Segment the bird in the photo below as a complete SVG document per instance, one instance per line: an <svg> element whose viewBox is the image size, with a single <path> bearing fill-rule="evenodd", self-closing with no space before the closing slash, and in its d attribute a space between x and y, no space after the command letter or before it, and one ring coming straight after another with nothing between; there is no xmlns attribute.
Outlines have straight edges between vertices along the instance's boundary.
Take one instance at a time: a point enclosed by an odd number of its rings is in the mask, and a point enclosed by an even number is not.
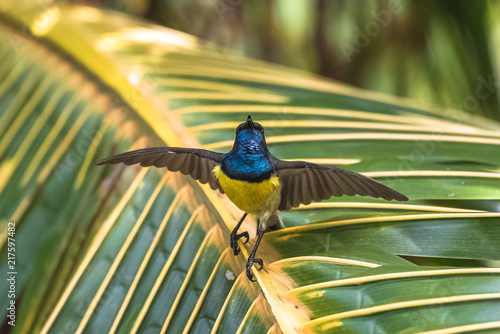
<svg viewBox="0 0 500 334"><path fill-rule="evenodd" d="M302 204L307 205L314 201L326 200L333 196L352 195L370 196L387 200L408 201L406 196L380 183L376 180L358 173L329 165L316 164L305 161L283 161L273 156L267 147L263 125L253 121L249 114L247 120L236 127L236 136L232 149L227 153L220 153L202 149L174 147L157 147L140 149L120 154L98 161L97 165L124 163L126 165L139 164L143 167L163 167L172 172L180 171L203 184L208 184L214 190L226 195L244 214L234 228L230 236L230 246L235 256L241 252L237 240L245 238L245 245L250 239L247 231L237 233L248 214L255 218L257 239L246 263L246 277L254 283L256 278L251 269L255 263L259 265L258 272L264 268L263 259L255 257L260 243L266 232L285 228L278 212L289 210Z"/></svg>

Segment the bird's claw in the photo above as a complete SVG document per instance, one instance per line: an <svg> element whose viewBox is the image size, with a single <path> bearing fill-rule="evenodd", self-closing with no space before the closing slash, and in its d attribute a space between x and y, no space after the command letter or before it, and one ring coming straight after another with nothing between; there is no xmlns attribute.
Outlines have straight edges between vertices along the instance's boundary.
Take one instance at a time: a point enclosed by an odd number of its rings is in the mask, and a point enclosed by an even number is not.
<svg viewBox="0 0 500 334"><path fill-rule="evenodd" d="M249 261L247 264L246 269L246 275L248 279L252 282L256 282L255 276L252 272L251 268L253 264L253 263Z"/></svg>
<svg viewBox="0 0 500 334"><path fill-rule="evenodd" d="M240 249L237 242L240 238L245 237L246 239L245 244L248 243L249 237L248 231L247 233L246 231L239 234L234 233L236 232L231 233L230 241L230 245L233 251L234 256L235 255L237 255L240 253Z"/></svg>
<svg viewBox="0 0 500 334"><path fill-rule="evenodd" d="M247 244L249 240L249 236L248 232L244 231L246 232L243 232L235 237L237 237L237 240L243 237L247 238L245 239L247 240L243 243L246 244Z"/></svg>
<svg viewBox="0 0 500 334"><path fill-rule="evenodd" d="M235 247L232 247L233 251L233 253L236 257L237 254L238 256L240 252L240 248L236 245L236 249Z"/></svg>
<svg viewBox="0 0 500 334"><path fill-rule="evenodd" d="M263 269L263 260L259 258L255 259L253 258L249 258L246 267L246 273L247 277L250 281L254 282L256 281L255 276L252 272L252 269L251 269L254 263L256 263L260 265L260 268L256 269L259 270L259 271Z"/></svg>
<svg viewBox="0 0 500 334"><path fill-rule="evenodd" d="M255 259L254 258L254 263L256 263L260 265L260 268L256 269L259 271L263 269L263 260L259 258Z"/></svg>
<svg viewBox="0 0 500 334"><path fill-rule="evenodd" d="M236 233L232 232L230 238L230 247L232 248L234 255L238 255L240 252L240 250L238 246L236 237Z"/></svg>

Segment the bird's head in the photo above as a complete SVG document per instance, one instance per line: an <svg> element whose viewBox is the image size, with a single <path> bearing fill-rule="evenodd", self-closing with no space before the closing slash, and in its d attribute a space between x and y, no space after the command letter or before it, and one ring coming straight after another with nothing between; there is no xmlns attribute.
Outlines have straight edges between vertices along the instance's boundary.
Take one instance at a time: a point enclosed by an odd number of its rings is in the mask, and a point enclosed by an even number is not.
<svg viewBox="0 0 500 334"><path fill-rule="evenodd" d="M264 128L258 123L254 123L250 115L248 115L247 121L241 124L237 127L236 132L235 148L241 148L246 150L257 151L266 151L266 144L264 134Z"/></svg>

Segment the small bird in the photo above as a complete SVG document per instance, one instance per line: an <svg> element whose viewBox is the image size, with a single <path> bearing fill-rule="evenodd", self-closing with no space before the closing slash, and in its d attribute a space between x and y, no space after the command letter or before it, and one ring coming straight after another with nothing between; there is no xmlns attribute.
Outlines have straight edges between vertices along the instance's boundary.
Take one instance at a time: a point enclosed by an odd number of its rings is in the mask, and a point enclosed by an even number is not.
<svg viewBox="0 0 500 334"><path fill-rule="evenodd" d="M170 171L179 171L204 184L208 183L212 189L225 193L232 202L244 213L231 234L230 245L235 256L241 252L236 241L246 237L245 244L249 241L249 235L246 231L238 234L238 230L247 215L253 215L257 222L257 239L247 261L246 274L251 281L255 281L251 269L254 263L259 264L258 271L263 269L263 260L254 257L265 232L285 228L277 211L285 211L297 206L327 199L332 196L353 195L369 196L389 200L408 201L406 196L364 175L332 166L321 165L302 161L282 161L273 156L268 150L264 134L264 128L258 123L254 123L249 114L246 122L239 125L236 130L236 137L232 150L225 154L201 149L170 147L158 147L141 149L124 153L99 161L96 165L123 163L127 165L139 164L144 167L165 167Z"/></svg>

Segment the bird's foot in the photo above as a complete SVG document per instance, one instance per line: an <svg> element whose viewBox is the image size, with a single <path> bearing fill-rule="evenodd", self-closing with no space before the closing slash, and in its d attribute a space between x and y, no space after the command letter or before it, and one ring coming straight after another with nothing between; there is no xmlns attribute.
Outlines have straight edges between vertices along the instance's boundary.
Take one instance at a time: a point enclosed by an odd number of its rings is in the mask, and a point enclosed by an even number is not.
<svg viewBox="0 0 500 334"><path fill-rule="evenodd" d="M240 249L237 242L240 238L245 237L246 239L245 244L248 243L249 237L249 235L247 231L243 232L240 234L236 234L236 232L234 230L231 234L230 239L230 245L233 251L234 256L235 255L237 255L240 253Z"/></svg>
<svg viewBox="0 0 500 334"><path fill-rule="evenodd" d="M263 260L259 258L256 259L251 256L248 259L248 261L246 267L246 274L249 280L253 282L255 282L255 275L253 274L251 269L254 263L256 263L260 265L260 268L256 269L259 270L259 271L263 269Z"/></svg>

